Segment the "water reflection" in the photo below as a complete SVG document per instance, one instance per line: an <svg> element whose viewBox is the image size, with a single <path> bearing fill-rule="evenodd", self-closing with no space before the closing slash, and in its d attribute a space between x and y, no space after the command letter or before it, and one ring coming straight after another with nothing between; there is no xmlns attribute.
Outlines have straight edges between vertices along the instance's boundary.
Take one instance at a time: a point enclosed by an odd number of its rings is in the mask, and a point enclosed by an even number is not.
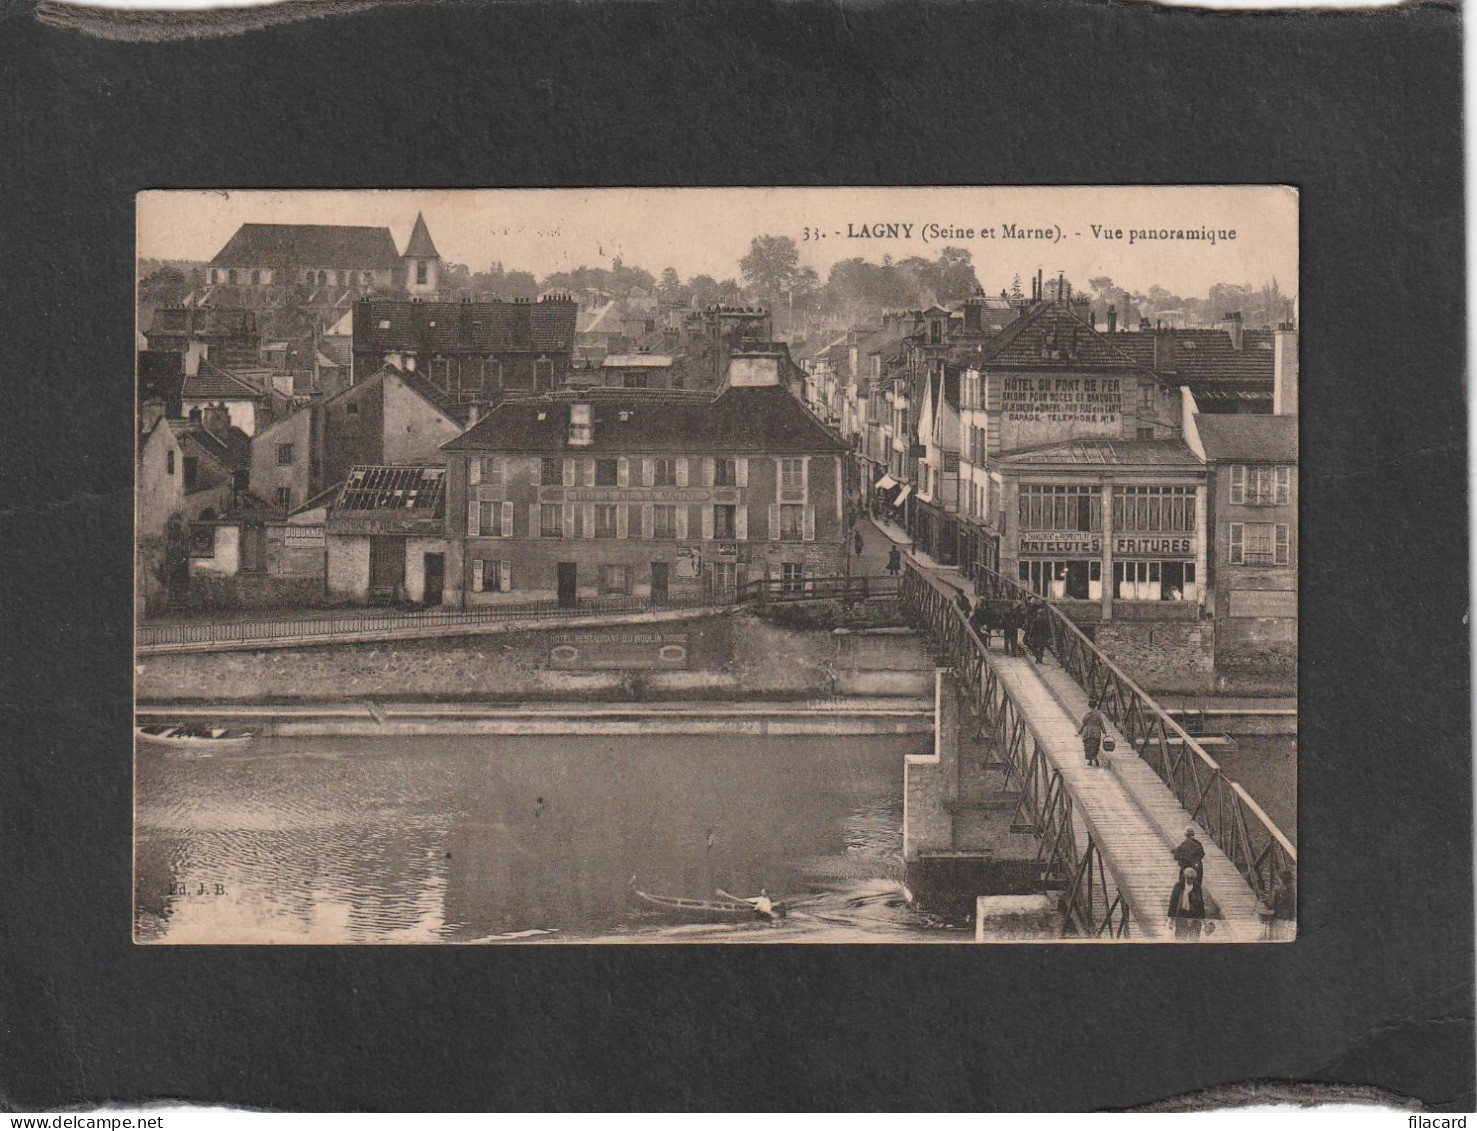
<svg viewBox="0 0 1477 1131"><path fill-rule="evenodd" d="M694 737L544 738L492 738L342 739L263 740L250 748L203 758L143 746L137 762L137 934L143 942L466 942L499 940L848 941L947 939L960 935L908 906L901 882L901 758L928 740L902 737L826 739ZM632 877L647 891L711 898L717 888L748 894L763 888L798 899L791 916L776 927L760 922L680 925L630 899Z"/></svg>

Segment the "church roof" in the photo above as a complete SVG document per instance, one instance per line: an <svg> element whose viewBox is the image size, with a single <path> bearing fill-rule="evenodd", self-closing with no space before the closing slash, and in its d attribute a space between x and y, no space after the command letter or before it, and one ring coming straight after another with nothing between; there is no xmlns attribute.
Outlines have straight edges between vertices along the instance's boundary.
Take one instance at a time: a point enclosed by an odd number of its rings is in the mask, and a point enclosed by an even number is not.
<svg viewBox="0 0 1477 1131"><path fill-rule="evenodd" d="M389 229L384 227L324 225L259 224L244 223L210 262L211 266L250 266L299 265L317 268L392 269L399 266L400 257Z"/></svg>
<svg viewBox="0 0 1477 1131"><path fill-rule="evenodd" d="M411 236L405 252L405 257L440 258L422 214L418 212Z"/></svg>

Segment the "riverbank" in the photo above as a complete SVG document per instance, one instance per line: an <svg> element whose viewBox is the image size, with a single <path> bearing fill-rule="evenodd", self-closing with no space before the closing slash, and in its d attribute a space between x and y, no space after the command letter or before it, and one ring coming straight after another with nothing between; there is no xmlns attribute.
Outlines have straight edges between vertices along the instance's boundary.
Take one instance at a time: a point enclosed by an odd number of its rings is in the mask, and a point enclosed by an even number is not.
<svg viewBox="0 0 1477 1131"><path fill-rule="evenodd" d="M496 703L591 701L802 699L830 695L929 695L932 684L932 662L916 638L907 635L847 633L777 626L758 616L740 615L673 622L650 629L532 630L490 639L463 638L346 644L296 649L139 657L134 694L140 703L288 703L377 699ZM675 647L680 658L670 662L661 657L667 647Z"/></svg>
<svg viewBox="0 0 1477 1131"><path fill-rule="evenodd" d="M399 737L441 735L655 735L834 736L931 734L934 726L934 701L921 697L837 698L795 702L677 702L596 706L586 702L507 706L468 703L378 702L337 701L308 704L275 703L215 705L172 703L139 704L140 721L196 721L254 729L262 738L335 736L352 737Z"/></svg>

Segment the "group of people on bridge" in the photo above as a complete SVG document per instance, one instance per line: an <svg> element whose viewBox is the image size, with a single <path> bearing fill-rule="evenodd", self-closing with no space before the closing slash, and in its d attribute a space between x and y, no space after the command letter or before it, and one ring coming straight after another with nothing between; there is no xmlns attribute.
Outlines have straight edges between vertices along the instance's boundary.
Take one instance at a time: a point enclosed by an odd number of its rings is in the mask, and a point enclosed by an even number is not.
<svg viewBox="0 0 1477 1131"><path fill-rule="evenodd" d="M1049 613L1045 602L1038 598L1010 600L982 597L972 603L962 588L955 598L956 605L985 648L990 648L994 632L1001 633L1006 654L1012 656L1030 655L1038 665L1043 663L1046 650L1050 646L1052 634Z"/></svg>

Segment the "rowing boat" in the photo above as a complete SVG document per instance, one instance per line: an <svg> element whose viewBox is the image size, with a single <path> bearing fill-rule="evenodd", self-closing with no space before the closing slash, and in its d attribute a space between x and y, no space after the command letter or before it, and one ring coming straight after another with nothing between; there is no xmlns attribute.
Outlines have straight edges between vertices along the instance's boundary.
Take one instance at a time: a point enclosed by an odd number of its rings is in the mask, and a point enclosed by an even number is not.
<svg viewBox="0 0 1477 1131"><path fill-rule="evenodd" d="M770 918L746 902L727 900L713 900L657 895L634 888L634 894L644 902L672 913L707 918L722 916L741 918ZM774 908L774 917L784 913L782 905L776 904Z"/></svg>
<svg viewBox="0 0 1477 1131"><path fill-rule="evenodd" d="M150 725L135 727L136 738L150 743L177 748L202 749L234 748L247 745L255 739L255 733L251 731L241 731L218 727L201 727L186 725Z"/></svg>

